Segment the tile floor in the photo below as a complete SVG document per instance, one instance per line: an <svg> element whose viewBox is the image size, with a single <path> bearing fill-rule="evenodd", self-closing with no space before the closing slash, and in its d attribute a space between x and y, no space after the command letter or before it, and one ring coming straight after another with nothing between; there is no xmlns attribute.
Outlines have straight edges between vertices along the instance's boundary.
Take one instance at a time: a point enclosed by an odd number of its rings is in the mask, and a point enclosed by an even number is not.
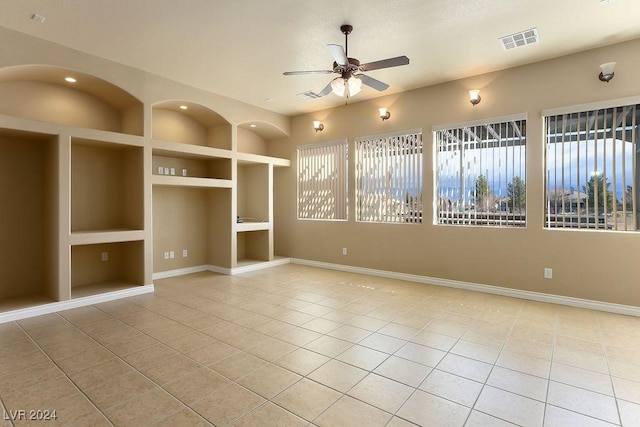
<svg viewBox="0 0 640 427"><path fill-rule="evenodd" d="M157 281L155 293L0 325L0 427L25 424L17 418L43 417L55 410L56 422L32 421L38 425L195 426L394 426L640 426L640 318L624 316L491 295L292 265L288 265L234 277L203 273Z"/></svg>

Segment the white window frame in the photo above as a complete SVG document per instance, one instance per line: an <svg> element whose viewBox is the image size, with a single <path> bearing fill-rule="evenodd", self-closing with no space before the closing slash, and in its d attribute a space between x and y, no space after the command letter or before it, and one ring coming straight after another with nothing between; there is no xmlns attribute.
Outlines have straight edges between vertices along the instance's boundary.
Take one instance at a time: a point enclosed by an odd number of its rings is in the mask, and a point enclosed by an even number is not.
<svg viewBox="0 0 640 427"><path fill-rule="evenodd" d="M303 145L298 146L296 151L297 173L297 219L302 220L327 221L348 221L348 164L349 148L347 139L342 139L315 144ZM308 155L301 157L301 152L312 152Z"/></svg>
<svg viewBox="0 0 640 427"><path fill-rule="evenodd" d="M395 224L422 224L424 190L423 185L424 142L422 129L412 129L355 138L355 202L356 222ZM411 157L398 158L392 155L382 157L378 160L371 156L372 149L387 154L393 151L395 145L401 145L400 150L406 150ZM384 186L384 193L379 192ZM404 179L398 177L404 174Z"/></svg>
<svg viewBox="0 0 640 427"><path fill-rule="evenodd" d="M526 189L525 191L525 207L508 206L508 186L513 184L515 177L519 177L527 188L526 153L527 149L526 134L522 135L520 130L513 123L524 122L526 128L528 116L526 113L512 115L489 118L472 121L436 126L432 128L433 135L434 207L434 225L438 225L525 228L527 224L526 217ZM475 181L482 174L482 166L465 164L462 151L452 149L450 153L459 152L460 171L457 178L450 178L455 181L446 185L440 172L441 162L445 163L446 158L441 158L439 152L441 145L438 134L449 132L461 133L462 136L451 134L451 138L459 140L463 147L472 143L473 131L485 127L488 134L493 132L494 139L501 138L497 149L505 148L505 154L510 146L512 155L505 155L504 172L502 168L502 159L498 157L498 177L493 169L491 173L492 183L498 182L498 194L493 193L492 212L479 212L476 207ZM512 129L512 133L505 127L505 135L488 128L492 125L507 123ZM503 147L502 140L514 140L512 145L507 144ZM491 164L495 165L496 161L494 152ZM516 139L524 139L516 145ZM451 189L457 185L459 189L455 191ZM509 171L512 176L509 183ZM474 171L473 177L470 168ZM518 167L516 176L516 163Z"/></svg>
<svg viewBox="0 0 640 427"><path fill-rule="evenodd" d="M545 170L544 186L545 196L544 228L551 230L610 232L640 232L639 204L637 188L640 183L638 167L640 142L640 120L636 119L640 106L640 97L635 96L600 102L543 110L541 114L544 128ZM558 156L550 151L552 143L555 151L559 145L563 163L570 162L570 169L560 168L560 174L555 170L551 171L553 158ZM630 147L626 147L626 139L612 138L613 133L609 128L615 122L616 136L621 126L630 128L631 137ZM581 144L566 140L567 120L577 120L582 127L576 127L575 137ZM555 118L554 132L562 136L551 143L547 118ZM599 185L588 187L594 176L604 176L603 188L598 192ZM630 121L617 110L635 108L635 114ZM631 155L630 163L616 159L618 155ZM589 201L589 195L595 186L593 203ZM626 186L631 186L632 190L631 194L626 192ZM565 194L567 185L571 188L570 194ZM589 156L593 157L593 165L590 165ZM557 192L558 185L562 187L563 191ZM598 198L608 201L601 204ZM603 119L601 124L598 118L598 114ZM559 129L557 122L562 117ZM578 157L574 164L573 155ZM607 183L613 187L609 191ZM621 172L620 179L615 176ZM590 139L588 135L597 135ZM613 198L609 203L608 196ZM631 174L628 180L626 174ZM590 121L583 123L583 119Z"/></svg>

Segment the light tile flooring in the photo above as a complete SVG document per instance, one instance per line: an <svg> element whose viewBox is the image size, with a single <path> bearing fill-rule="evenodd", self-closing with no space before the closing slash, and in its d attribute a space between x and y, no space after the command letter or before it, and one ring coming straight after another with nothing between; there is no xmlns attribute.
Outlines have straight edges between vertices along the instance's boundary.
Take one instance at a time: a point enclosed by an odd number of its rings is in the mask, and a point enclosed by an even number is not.
<svg viewBox="0 0 640 427"><path fill-rule="evenodd" d="M157 281L155 293L0 325L0 397L3 415L0 426L23 425L20 414L42 416L55 409L59 425L270 426L509 426L640 426L640 319L606 313L478 293L292 265L234 277L203 273Z"/></svg>

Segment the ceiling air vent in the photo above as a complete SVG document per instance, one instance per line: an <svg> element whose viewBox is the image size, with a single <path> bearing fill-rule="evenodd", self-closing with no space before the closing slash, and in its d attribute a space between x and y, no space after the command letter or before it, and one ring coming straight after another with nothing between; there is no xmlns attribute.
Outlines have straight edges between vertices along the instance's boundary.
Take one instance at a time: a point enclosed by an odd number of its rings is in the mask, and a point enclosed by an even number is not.
<svg viewBox="0 0 640 427"><path fill-rule="evenodd" d="M537 28L533 28L520 32L516 33L500 38L500 40L505 50L509 50L520 47L536 43L539 41Z"/></svg>
<svg viewBox="0 0 640 427"><path fill-rule="evenodd" d="M317 99L323 97L320 95L312 91L305 91L307 92L300 93L296 96L303 98L312 99Z"/></svg>

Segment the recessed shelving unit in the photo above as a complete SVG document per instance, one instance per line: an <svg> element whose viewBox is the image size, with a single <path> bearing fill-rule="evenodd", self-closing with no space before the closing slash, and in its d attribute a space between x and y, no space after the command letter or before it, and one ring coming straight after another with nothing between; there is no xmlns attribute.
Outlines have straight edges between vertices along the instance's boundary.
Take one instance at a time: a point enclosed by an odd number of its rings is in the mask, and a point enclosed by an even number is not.
<svg viewBox="0 0 640 427"><path fill-rule="evenodd" d="M273 257L270 230L262 230L258 231L248 231L237 234L237 266L244 266L273 260Z"/></svg>
<svg viewBox="0 0 640 427"><path fill-rule="evenodd" d="M71 230L74 233L144 230L144 177L143 148L124 144L116 144L77 138L72 138L71 147Z"/></svg>
<svg viewBox="0 0 640 427"><path fill-rule="evenodd" d="M274 253L273 216L273 176L275 167L289 167L289 160L268 156L269 145L278 139L286 136L282 131L267 123L246 122L238 126L238 151L236 155L237 176L236 189L236 215L242 221L234 225L236 242L235 267L239 268L256 266L263 263L273 261L276 257Z"/></svg>
<svg viewBox="0 0 640 427"><path fill-rule="evenodd" d="M127 289L132 287L144 285L144 241L138 241L125 242L93 244L71 246L71 297L75 298L88 296Z"/></svg>
<svg viewBox="0 0 640 427"><path fill-rule="evenodd" d="M231 151L205 147L191 146L184 144L154 141L153 148L152 173L152 181L153 185L159 185L212 188L231 188Z"/></svg>
<svg viewBox="0 0 640 427"><path fill-rule="evenodd" d="M46 65L28 65L0 69L0 281L0 322L153 291L153 273L175 275L205 268L232 274L246 266L260 268L276 258L273 252L273 168L289 166L289 160L269 157L270 143L287 135L266 122L232 124L216 111L194 102L175 100L146 104L121 88L87 73ZM157 94L140 87L142 95ZM74 83L64 81L66 76L76 78ZM236 115L238 106L226 110ZM238 224L238 215L246 221Z"/></svg>
<svg viewBox="0 0 640 427"><path fill-rule="evenodd" d="M231 194L233 187L233 159L231 125L215 112L200 105L182 101L170 101L154 104L152 111L153 136L152 145L153 225L153 272L163 272L210 265L231 268Z"/></svg>
<svg viewBox="0 0 640 427"><path fill-rule="evenodd" d="M40 304L57 301L59 297L59 264L57 247L59 226L58 201L59 196L58 177L59 172L58 159L58 140L56 136L4 129L0 129L0 192L2 199L0 208L0 312Z"/></svg>

